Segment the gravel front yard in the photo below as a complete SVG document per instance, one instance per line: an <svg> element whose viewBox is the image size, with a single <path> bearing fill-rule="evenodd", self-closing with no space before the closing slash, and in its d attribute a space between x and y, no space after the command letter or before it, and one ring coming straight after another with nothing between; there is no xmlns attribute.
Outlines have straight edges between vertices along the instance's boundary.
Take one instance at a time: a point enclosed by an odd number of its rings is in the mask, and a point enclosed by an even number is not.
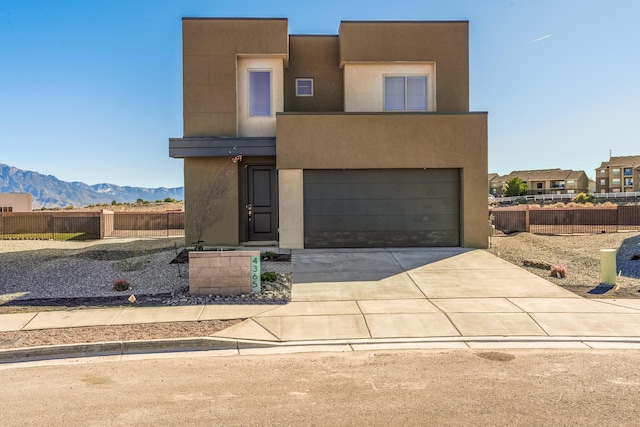
<svg viewBox="0 0 640 427"><path fill-rule="evenodd" d="M506 260L569 290L581 296L589 298L640 298L640 259L632 259L636 255L640 258L640 232L626 232L586 235L538 235L526 233L519 233L508 235L499 235L492 238L492 246L488 251ZM617 271L621 273L617 280L620 289L611 289L611 286L600 285L600 249L617 249ZM523 266L524 260L566 266L568 271L567 277L560 279L550 276L550 271L538 268Z"/></svg>

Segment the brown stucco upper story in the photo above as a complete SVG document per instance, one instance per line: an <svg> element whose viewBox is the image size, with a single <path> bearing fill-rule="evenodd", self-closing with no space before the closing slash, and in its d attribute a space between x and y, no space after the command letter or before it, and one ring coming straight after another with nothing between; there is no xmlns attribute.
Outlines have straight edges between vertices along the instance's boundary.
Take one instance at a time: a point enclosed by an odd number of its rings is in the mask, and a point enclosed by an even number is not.
<svg viewBox="0 0 640 427"><path fill-rule="evenodd" d="M184 137L216 136L237 137L237 58L244 56L265 56L282 58L284 70L284 112L336 112L344 110L344 86L343 69L346 64L430 62L436 65L437 112L469 112L468 21L378 21L345 21L340 24L339 34L320 36L288 35L288 19L206 18L183 18L183 93ZM314 78L314 97L295 97L295 78Z"/></svg>

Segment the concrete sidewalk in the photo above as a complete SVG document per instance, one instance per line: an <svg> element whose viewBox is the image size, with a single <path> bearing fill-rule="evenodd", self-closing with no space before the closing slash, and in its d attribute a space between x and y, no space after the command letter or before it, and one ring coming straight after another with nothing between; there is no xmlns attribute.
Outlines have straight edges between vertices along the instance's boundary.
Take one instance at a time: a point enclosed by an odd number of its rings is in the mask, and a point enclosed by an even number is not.
<svg viewBox="0 0 640 427"><path fill-rule="evenodd" d="M0 331L26 330L90 326L241 318L246 320L206 338L231 343L243 343L244 347L272 347L312 345L341 349L426 348L640 348L640 299L614 300L587 300L482 250L419 248L410 249L299 250L293 253L293 282L291 303L284 305L221 305L79 310L0 315Z"/></svg>

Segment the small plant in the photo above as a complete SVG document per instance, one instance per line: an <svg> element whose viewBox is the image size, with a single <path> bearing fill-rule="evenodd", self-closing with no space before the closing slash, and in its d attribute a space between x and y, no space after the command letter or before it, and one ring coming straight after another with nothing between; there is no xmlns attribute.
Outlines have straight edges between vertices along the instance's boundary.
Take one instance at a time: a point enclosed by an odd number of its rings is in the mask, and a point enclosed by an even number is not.
<svg viewBox="0 0 640 427"><path fill-rule="evenodd" d="M555 265L551 267L550 274L551 277L555 277L559 279L561 278L565 278L568 274L568 272L566 266L562 265Z"/></svg>
<svg viewBox="0 0 640 427"><path fill-rule="evenodd" d="M74 209L74 206L72 205L68 205L64 208L67 210L71 210Z"/></svg>
<svg viewBox="0 0 640 427"><path fill-rule="evenodd" d="M277 275L275 272L269 271L261 274L261 281L266 282L275 282L277 279Z"/></svg>
<svg viewBox="0 0 640 427"><path fill-rule="evenodd" d="M167 197L169 198L165 198L164 201L166 203L172 203L177 201L173 198Z"/></svg>
<svg viewBox="0 0 640 427"><path fill-rule="evenodd" d="M519 197L515 200L516 204L527 204L527 199L524 197Z"/></svg>
<svg viewBox="0 0 640 427"><path fill-rule="evenodd" d="M264 251L266 252L262 252L261 256L264 261L274 260L275 259L277 254L275 252L271 251Z"/></svg>
<svg viewBox="0 0 640 427"><path fill-rule="evenodd" d="M123 278L119 278L114 281L112 287L114 291L124 291L129 290L130 286L129 282L125 279Z"/></svg>

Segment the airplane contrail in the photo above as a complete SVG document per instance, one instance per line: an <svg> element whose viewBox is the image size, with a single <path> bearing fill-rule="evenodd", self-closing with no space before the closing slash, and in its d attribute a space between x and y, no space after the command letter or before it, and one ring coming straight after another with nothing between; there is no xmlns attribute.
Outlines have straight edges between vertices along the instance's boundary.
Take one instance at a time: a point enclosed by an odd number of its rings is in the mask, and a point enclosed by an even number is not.
<svg viewBox="0 0 640 427"><path fill-rule="evenodd" d="M551 34L549 34L544 36L543 36L539 38L529 41L528 44L534 43L548 38L551 37Z"/></svg>

